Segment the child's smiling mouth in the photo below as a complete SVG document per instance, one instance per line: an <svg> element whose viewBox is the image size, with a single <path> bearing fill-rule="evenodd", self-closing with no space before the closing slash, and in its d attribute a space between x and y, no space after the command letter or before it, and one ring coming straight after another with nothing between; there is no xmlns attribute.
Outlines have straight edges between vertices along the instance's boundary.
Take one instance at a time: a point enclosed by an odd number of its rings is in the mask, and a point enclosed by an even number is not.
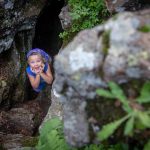
<svg viewBox="0 0 150 150"><path fill-rule="evenodd" d="M34 69L40 69L40 67L34 67Z"/></svg>
<svg viewBox="0 0 150 150"><path fill-rule="evenodd" d="M34 68L36 71L40 71L41 69L41 67L36 67Z"/></svg>

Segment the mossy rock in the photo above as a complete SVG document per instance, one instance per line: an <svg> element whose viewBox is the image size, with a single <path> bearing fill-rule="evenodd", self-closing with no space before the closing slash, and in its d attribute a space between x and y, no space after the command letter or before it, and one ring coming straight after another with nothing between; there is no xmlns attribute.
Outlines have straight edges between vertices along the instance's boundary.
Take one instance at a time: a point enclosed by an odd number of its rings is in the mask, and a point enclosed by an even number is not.
<svg viewBox="0 0 150 150"><path fill-rule="evenodd" d="M29 137L24 139L23 138L22 143L23 147L35 147L38 143L38 139L39 141L38 137Z"/></svg>

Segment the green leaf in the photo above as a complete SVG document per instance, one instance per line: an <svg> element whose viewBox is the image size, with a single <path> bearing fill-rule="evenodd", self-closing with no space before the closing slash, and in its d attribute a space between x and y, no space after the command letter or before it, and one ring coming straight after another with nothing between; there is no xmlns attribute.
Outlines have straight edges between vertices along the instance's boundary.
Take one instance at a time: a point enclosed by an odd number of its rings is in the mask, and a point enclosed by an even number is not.
<svg viewBox="0 0 150 150"><path fill-rule="evenodd" d="M113 94L110 92L106 90L102 89L97 89L96 92L99 96L102 96L108 98L115 98Z"/></svg>
<svg viewBox="0 0 150 150"><path fill-rule="evenodd" d="M144 150L150 150L150 139L144 147Z"/></svg>
<svg viewBox="0 0 150 150"><path fill-rule="evenodd" d="M103 126L102 130L98 133L98 136L100 140L104 140L108 138L109 136L113 134L116 129L130 116L128 115L124 117L119 120L113 122Z"/></svg>
<svg viewBox="0 0 150 150"><path fill-rule="evenodd" d="M104 150L104 146L101 144L100 145L90 144L91 145L87 146L82 150ZM78 148L78 150L79 150L79 149Z"/></svg>
<svg viewBox="0 0 150 150"><path fill-rule="evenodd" d="M145 127L150 128L150 117L146 112L138 111L137 112L137 116L138 118Z"/></svg>
<svg viewBox="0 0 150 150"><path fill-rule="evenodd" d="M113 82L110 82L108 83L111 90L112 94L122 102L126 102L127 100L126 96L125 96L123 91L117 84Z"/></svg>
<svg viewBox="0 0 150 150"><path fill-rule="evenodd" d="M59 118L55 118L51 119L44 123L43 126L40 131L40 134L43 135L47 134L48 132L61 126L61 122Z"/></svg>
<svg viewBox="0 0 150 150"><path fill-rule="evenodd" d="M146 82L142 88L140 94L140 95L137 99L138 102L141 103L146 103L150 102L150 82Z"/></svg>
<svg viewBox="0 0 150 150"><path fill-rule="evenodd" d="M50 120L46 122L45 122L40 132L41 133L40 136L38 144L36 147L37 150L61 150L61 149L65 150L77 150L73 148L71 149L71 148L69 149L69 147L66 142L64 138L62 122L57 118L54 118Z"/></svg>
<svg viewBox="0 0 150 150"><path fill-rule="evenodd" d="M46 143L47 139L47 135L52 133L51 132L51 131L62 128L62 124L59 118L54 118L52 119L51 119L44 123L43 124L42 128L40 130L40 135L38 145L39 147L44 145Z"/></svg>
<svg viewBox="0 0 150 150"><path fill-rule="evenodd" d="M134 124L136 129L142 130L146 129L145 125L142 124L144 123L140 123L142 122L138 119L135 119L135 123Z"/></svg>
<svg viewBox="0 0 150 150"><path fill-rule="evenodd" d="M121 86L120 88L118 84L117 86L117 84L113 82L110 82L108 83L112 93L123 105L124 106L122 106L125 111L129 113L133 111L132 110L130 106L129 107L129 103L122 89L121 90Z"/></svg>
<svg viewBox="0 0 150 150"><path fill-rule="evenodd" d="M126 123L124 133L124 135L132 135L134 126L134 119L136 119L132 116Z"/></svg>
<svg viewBox="0 0 150 150"><path fill-rule="evenodd" d="M58 148L60 140L59 139L58 132L56 130L52 130L50 134L47 135L47 143L45 143L49 145L49 149L52 150L56 150Z"/></svg>

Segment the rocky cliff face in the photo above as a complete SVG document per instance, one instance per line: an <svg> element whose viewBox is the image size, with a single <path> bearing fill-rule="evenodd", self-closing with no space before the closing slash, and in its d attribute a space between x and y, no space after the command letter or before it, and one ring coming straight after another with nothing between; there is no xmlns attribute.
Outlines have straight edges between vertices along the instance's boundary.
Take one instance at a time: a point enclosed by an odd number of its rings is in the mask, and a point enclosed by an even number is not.
<svg viewBox="0 0 150 150"><path fill-rule="evenodd" d="M143 9L150 7L150 2L146 0L105 0L106 2L107 7L110 13L115 13L126 11L135 11Z"/></svg>
<svg viewBox="0 0 150 150"><path fill-rule="evenodd" d="M30 49L32 46L32 41L34 34L34 29L37 17L39 14L45 3L46 2L41 0L36 1L32 0L33 1L27 1L21 0L19 1L15 0L11 0L7 1L1 1L0 4L0 16L1 20L0 33L1 31L0 40L0 94L0 102L4 101L3 102L8 104L12 103L16 101L22 101L25 99L26 95L26 89L25 64L26 66L25 60L26 62L25 57L26 51Z"/></svg>
<svg viewBox="0 0 150 150"><path fill-rule="evenodd" d="M45 48L49 47L52 51L52 56L57 53L58 49L61 45L58 35L62 29L58 17L57 17L65 1L45 0L1 0L0 3L0 34L0 97L0 106L1 110L0 114L0 150L2 145L6 149L20 149L25 146L22 141L30 140L31 136L36 132L47 110L43 111L43 107L48 109L48 104L42 101L42 105L38 102L32 101L23 105L20 105L22 102L27 100L28 94L28 82L27 82L25 69L27 64L26 63L26 54L28 50L35 46L40 46L45 44ZM34 42L35 36L39 37L42 33L42 40L37 38ZM11 108L13 103L18 105L13 106L16 108ZM2 111L7 108L8 112ZM49 89L48 89L50 94L50 87Z"/></svg>
<svg viewBox="0 0 150 150"><path fill-rule="evenodd" d="M7 1L0 1L0 14L1 22L0 29L1 33L0 38L0 68L1 66L0 73L0 104L3 100L3 103L9 103L9 101L14 102L20 102L26 99L28 91L30 93L29 89L31 88L26 80L25 68L27 64L26 61L26 55L27 51L34 47L38 47L48 51L52 57L57 54L59 49L61 46L61 42L58 35L62 31L61 24L59 20L58 15L60 11L64 4L64 0L57 1L53 0L36 0L38 1L32 0L31 1L25 0L9 0Z"/></svg>
<svg viewBox="0 0 150 150"><path fill-rule="evenodd" d="M0 31L1 29L0 42L0 53L7 50L12 46L12 42L14 41L15 35L19 32L34 29L35 23L36 23L36 19L40 12L45 2L41 0L36 1L32 0L33 1L26 1L22 0L18 1L11 0L7 1L1 1L0 6L1 4L0 14L1 20L1 24Z"/></svg>

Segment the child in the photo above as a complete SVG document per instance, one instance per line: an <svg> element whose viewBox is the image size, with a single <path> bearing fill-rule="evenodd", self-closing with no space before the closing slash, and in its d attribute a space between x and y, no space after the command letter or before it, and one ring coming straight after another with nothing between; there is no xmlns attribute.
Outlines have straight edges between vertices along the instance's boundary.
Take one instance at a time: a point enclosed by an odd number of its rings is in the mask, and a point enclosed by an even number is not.
<svg viewBox="0 0 150 150"><path fill-rule="evenodd" d="M52 74L50 67L49 62L51 59L49 55L47 53L42 50L38 48L36 48L31 50L27 53L28 67L26 69L27 74L30 81L31 85L34 90L34 91L39 92L43 90L45 88L46 84L51 84L53 79Z"/></svg>

